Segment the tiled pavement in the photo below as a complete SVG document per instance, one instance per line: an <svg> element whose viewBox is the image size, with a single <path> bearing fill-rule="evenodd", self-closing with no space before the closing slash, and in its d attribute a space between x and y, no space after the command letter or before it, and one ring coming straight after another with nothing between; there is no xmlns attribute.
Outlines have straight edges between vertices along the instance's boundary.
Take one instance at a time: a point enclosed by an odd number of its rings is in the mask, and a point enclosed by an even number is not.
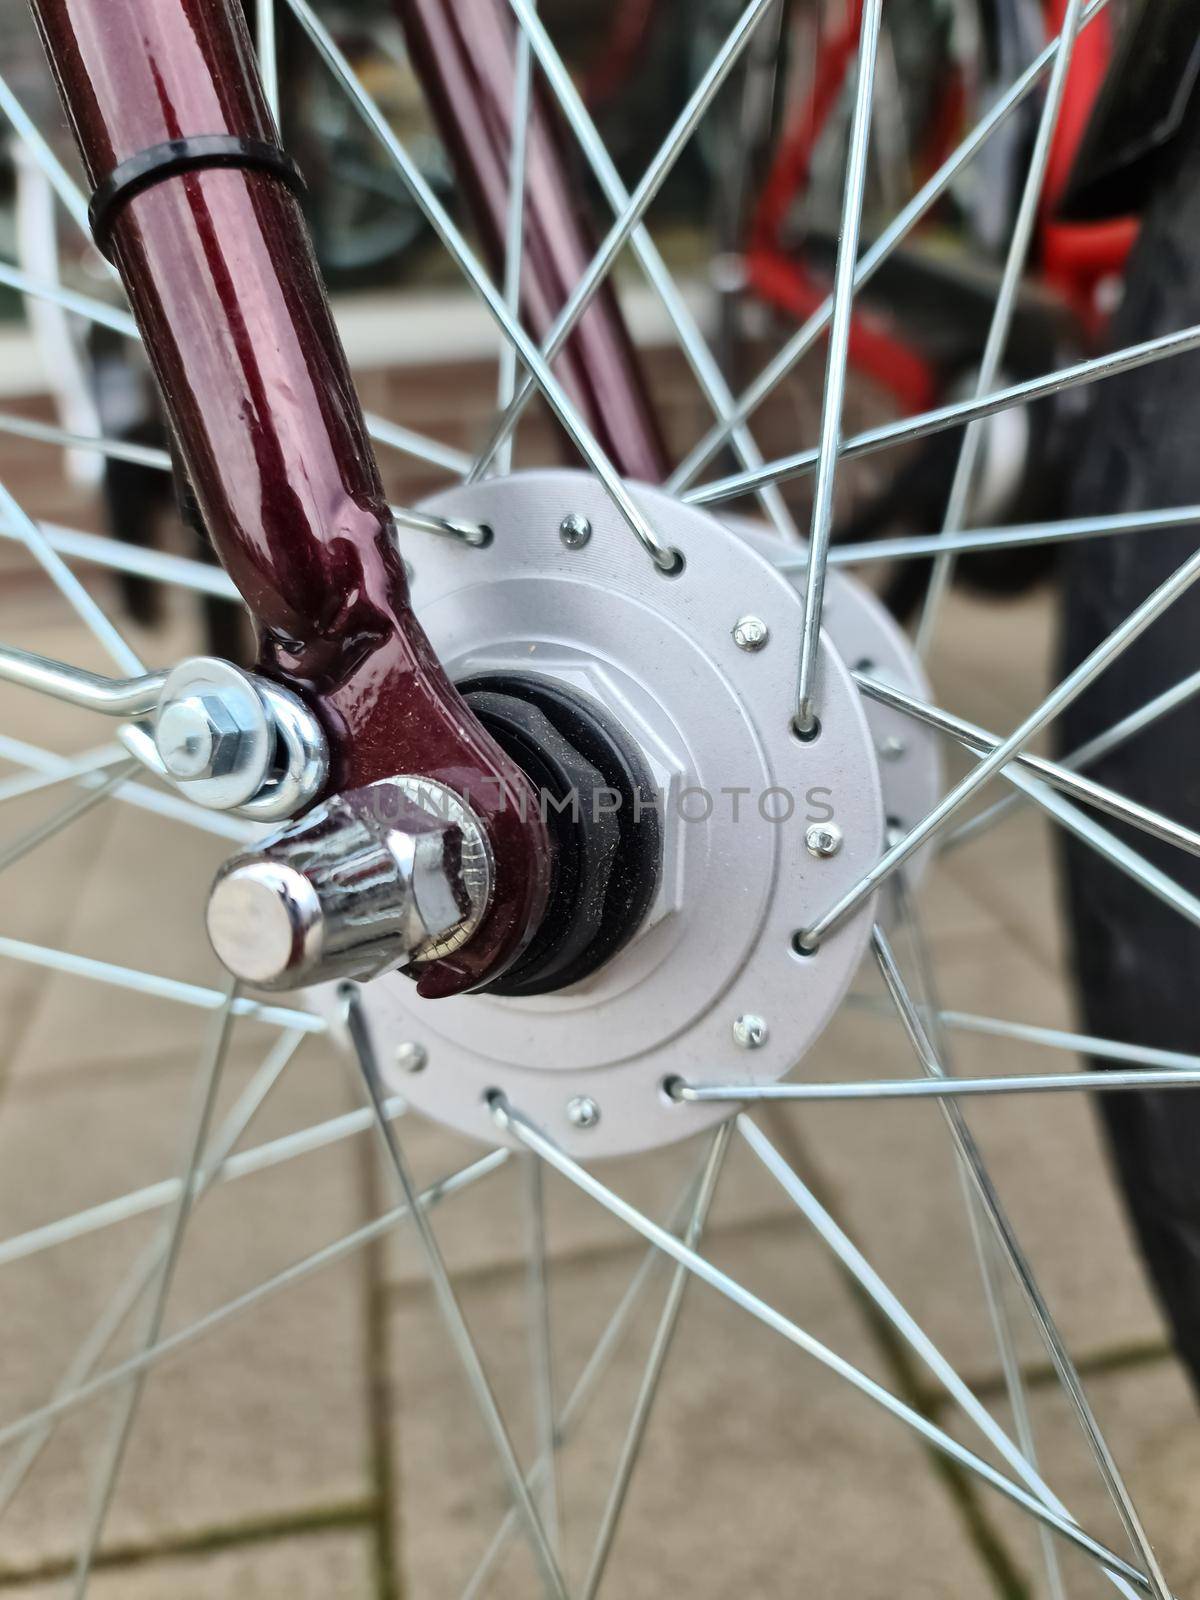
<svg viewBox="0 0 1200 1600"><path fill-rule="evenodd" d="M401 1231L281 1293L164 1364L148 1382L92 1590L99 1600L337 1597L424 1600L460 1594L504 1510L503 1491L407 1232ZM957 1473L937 1470L907 1434L775 1336L699 1287L690 1293L604 1591L618 1597L937 1596L1045 1594L1037 1541L1022 1517ZM1200 1584L1200 1422L1139 1273L1088 1106L1074 1096L973 1105L971 1122L1180 1596ZM201 1012L0 961L0 1241L176 1171L207 1019ZM880 1106L774 1113L763 1124L940 1346L1009 1423L943 1126L934 1106ZM223 843L113 802L4 875L0 934L210 984L217 978L198 927L203 890ZM1028 810L938 867L924 906L946 1005L1049 1024L1069 1022L1048 833ZM218 1189L197 1208L171 1299L168 1330L177 1329L392 1204L387 1178L360 1137ZM720 1186L706 1248L716 1261L851 1360L977 1446L913 1361L889 1338L753 1158L735 1143ZM41 1402L155 1230L145 1215L0 1268L0 1417ZM520 1173L513 1167L439 1211L437 1227L524 1458L532 1452ZM110 1427L108 1402L96 1402L64 1421L0 1526L0 1595L42 1600L65 1592L92 1465ZM955 599L933 673L947 702L989 727L1008 728L1047 674L1052 605L1046 595L1008 608ZM642 1254L609 1218L548 1178L552 1308L559 1399L568 1393ZM571 1572L582 1572L657 1313L660 1277L564 1454L560 1519ZM1087 1527L1124 1549L1113 1513L1027 1319L1012 1303L1046 1475ZM340 1113L358 1102L343 1063L318 1040L304 1044L246 1136L253 1145ZM90 665L104 665L56 600L8 553L0 597L0 639ZM850 1075L909 1070L895 1024L864 1010L843 1016L820 1046L815 1070ZM68 752L98 738L87 718L0 693L0 731ZM667 1211L696 1154L674 1149L659 1162L618 1163L604 1175L639 1204ZM0 469L39 511L86 524L87 498L65 492L8 445ZM981 1073L1075 1065L994 1039L956 1038L957 1069ZM419 1176L432 1179L471 1157L457 1137L419 1125L406 1133ZM237 1027L220 1109L244 1086L274 1035L251 1022ZM184 606L140 646L156 662L194 643L196 622ZM537 1593L526 1555L515 1543L489 1594ZM1071 1596L1097 1591L1096 1573L1068 1551L1062 1563ZM380 377L368 402L405 420L401 388ZM5 806L5 838L39 814L22 800ZM136 1318L104 1357L105 1365L134 1346Z"/></svg>

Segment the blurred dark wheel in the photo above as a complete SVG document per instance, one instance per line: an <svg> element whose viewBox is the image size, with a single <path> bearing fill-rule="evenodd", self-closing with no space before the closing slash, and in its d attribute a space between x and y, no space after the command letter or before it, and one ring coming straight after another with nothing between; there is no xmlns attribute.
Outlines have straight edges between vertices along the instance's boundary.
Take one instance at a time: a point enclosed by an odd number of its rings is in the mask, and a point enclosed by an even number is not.
<svg viewBox="0 0 1200 1600"><path fill-rule="evenodd" d="M1091 1033L1177 1050L1200 1050L1200 929L1129 880L1082 843L1064 836L1062 847L1069 930L1083 1018ZM1200 1093L1156 1093L1098 1097L1112 1153L1155 1288L1194 1381L1200 1388ZM1072 515L1200 504L1200 453L1195 446L1200 397L1200 356L1190 355L1094 387L1069 498ZM1112 332L1114 348L1200 322L1200 141L1194 142L1175 175L1154 200L1130 267L1126 293ZM1063 668L1075 664L1196 549L1200 524L1174 531L1085 541L1069 546L1063 569ZM1200 593L1192 588L1084 694L1062 721L1063 750L1070 751L1195 671L1200 663ZM1200 823L1200 698L1195 698L1088 769L1097 779L1195 829ZM1128 835L1130 843L1193 895L1200 895L1200 860L1144 836Z"/></svg>

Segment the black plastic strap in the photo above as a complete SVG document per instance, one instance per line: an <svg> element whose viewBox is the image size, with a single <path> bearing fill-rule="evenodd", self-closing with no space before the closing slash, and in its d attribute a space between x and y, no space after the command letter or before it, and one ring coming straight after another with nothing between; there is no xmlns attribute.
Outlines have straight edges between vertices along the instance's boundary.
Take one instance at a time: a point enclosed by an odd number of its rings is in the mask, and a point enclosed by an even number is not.
<svg viewBox="0 0 1200 1600"><path fill-rule="evenodd" d="M274 144L232 135L202 135L163 142L125 160L96 188L89 207L89 219L95 243L107 257L111 252L111 234L120 208L134 196L171 177L197 170L238 167L266 171L281 180L300 198L306 193L303 177L290 155Z"/></svg>

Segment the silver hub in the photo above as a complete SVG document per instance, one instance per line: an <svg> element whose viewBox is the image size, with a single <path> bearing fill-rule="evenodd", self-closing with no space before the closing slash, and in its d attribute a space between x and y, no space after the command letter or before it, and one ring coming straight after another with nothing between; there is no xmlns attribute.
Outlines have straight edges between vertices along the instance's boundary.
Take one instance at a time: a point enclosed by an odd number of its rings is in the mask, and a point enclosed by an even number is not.
<svg viewBox="0 0 1200 1600"><path fill-rule="evenodd" d="M501 672L537 673L595 697L637 742L658 785L665 858L659 891L640 934L605 967L568 991L521 1000L482 995L423 1002L404 978L388 976L363 989L363 1003L381 1063L423 1061L420 1073L396 1066L393 1087L418 1109L490 1144L497 1136L484 1096L498 1087L567 1149L583 1158L646 1149L692 1134L723 1116L721 1107L677 1104L661 1088L673 1076L725 1078L752 1069L756 1081L776 1080L792 1068L827 1024L849 986L866 946L874 908L866 906L810 956L795 950L792 937L861 877L878 855L886 826L874 740L850 673L826 638L821 644L821 736L806 744L792 733L802 609L798 591L756 551L706 514L647 488L635 494L662 539L686 558L678 577L659 573L635 544L599 486L580 473L529 472L448 491L427 503L438 516L485 521L495 534L485 550L434 540L411 554L414 606L442 662L457 680ZM746 615L761 623L767 635L749 650L733 636ZM807 831L822 824L837 829L837 850L808 848ZM565 542L560 530L568 516L589 523L590 538ZM335 1018L337 997L326 989L317 996Z"/></svg>

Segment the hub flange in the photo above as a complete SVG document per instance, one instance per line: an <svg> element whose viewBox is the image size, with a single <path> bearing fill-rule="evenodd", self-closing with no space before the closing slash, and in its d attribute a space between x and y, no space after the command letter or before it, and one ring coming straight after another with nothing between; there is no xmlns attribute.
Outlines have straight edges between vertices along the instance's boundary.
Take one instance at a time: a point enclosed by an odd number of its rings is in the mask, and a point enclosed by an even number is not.
<svg viewBox="0 0 1200 1600"><path fill-rule="evenodd" d="M792 1068L835 1013L869 939L873 908L868 904L809 957L795 950L792 937L861 876L878 856L886 827L876 754L860 695L827 637L821 642L819 738L805 743L792 732L802 608L796 589L762 556L709 515L648 488L634 494L661 537L685 558L677 577L658 572L633 542L599 486L582 473L527 472L448 491L427 503L436 515L487 522L495 536L484 550L435 541L411 550L414 607L446 669L456 681L533 674L599 704L636 746L654 780L661 858L658 886L638 931L611 961L571 988L530 998L475 994L424 1002L402 976L379 979L362 990L366 1021L396 1090L431 1117L491 1143L497 1136L484 1096L495 1087L580 1158L635 1151L683 1138L720 1119L722 1107L675 1104L661 1088L673 1075L727 1080L752 1068L756 1081L776 1080ZM809 828L835 822L843 841L835 854L814 854L805 844ZM734 626L747 614L762 622L767 639L752 651L738 646ZM591 523L592 537L570 546L559 537L563 519L573 513ZM763 1020L753 1053L739 1044L738 1023L748 1015ZM569 1109L587 1100L597 1113L582 1120ZM402 1069L415 1058L426 1063L417 1075ZM332 1016L337 997L321 992Z"/></svg>

